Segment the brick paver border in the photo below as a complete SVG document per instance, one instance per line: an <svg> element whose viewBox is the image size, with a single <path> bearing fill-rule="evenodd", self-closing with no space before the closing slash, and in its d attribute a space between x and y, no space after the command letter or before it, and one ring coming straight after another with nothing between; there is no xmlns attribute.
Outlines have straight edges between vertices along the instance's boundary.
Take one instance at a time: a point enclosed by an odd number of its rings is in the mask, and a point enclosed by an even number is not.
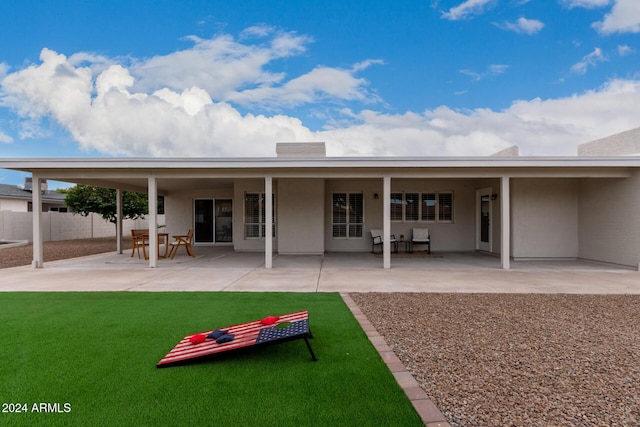
<svg viewBox="0 0 640 427"><path fill-rule="evenodd" d="M429 398L423 390L419 387L418 383L393 351L386 343L383 338L347 293L340 293L342 298L360 324L363 330L382 358L400 386L427 427L451 427L446 418Z"/></svg>

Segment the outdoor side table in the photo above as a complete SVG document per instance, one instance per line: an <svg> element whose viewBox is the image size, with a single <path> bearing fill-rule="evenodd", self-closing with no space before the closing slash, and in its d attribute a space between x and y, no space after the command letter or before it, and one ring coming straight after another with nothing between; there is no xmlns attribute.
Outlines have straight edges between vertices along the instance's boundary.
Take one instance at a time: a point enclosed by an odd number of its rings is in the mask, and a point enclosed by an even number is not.
<svg viewBox="0 0 640 427"><path fill-rule="evenodd" d="M398 240L397 242L400 246L400 244L404 245L405 253L413 253L413 243L409 240Z"/></svg>

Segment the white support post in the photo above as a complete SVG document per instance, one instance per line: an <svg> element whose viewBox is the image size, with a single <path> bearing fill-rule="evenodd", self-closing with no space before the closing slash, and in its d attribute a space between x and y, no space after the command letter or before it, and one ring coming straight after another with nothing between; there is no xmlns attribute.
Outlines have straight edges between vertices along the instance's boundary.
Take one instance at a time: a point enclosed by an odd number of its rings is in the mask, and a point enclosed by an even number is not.
<svg viewBox="0 0 640 427"><path fill-rule="evenodd" d="M391 267L391 241L390 204L391 183L391 179L388 175L383 178L383 268L388 269Z"/></svg>
<svg viewBox="0 0 640 427"><path fill-rule="evenodd" d="M158 263L158 250L157 217L157 179L154 177L148 177L148 197L149 219L149 268L156 268Z"/></svg>
<svg viewBox="0 0 640 427"><path fill-rule="evenodd" d="M271 176L267 176L265 179L265 241L265 269L272 269L273 249L272 225L273 219L273 201L272 197L273 187L273 181Z"/></svg>
<svg viewBox="0 0 640 427"><path fill-rule="evenodd" d="M32 202L33 224L32 223L33 231L33 253L32 268L43 268L44 257L43 256L43 242L42 219L42 203L41 178L34 174L32 177Z"/></svg>
<svg viewBox="0 0 640 427"><path fill-rule="evenodd" d="M501 179L501 192L500 196L501 210L501 265L503 269L510 269L510 221L510 178L504 175Z"/></svg>
<svg viewBox="0 0 640 427"><path fill-rule="evenodd" d="M122 217L123 213L122 200L123 193L121 189L116 189L116 234L117 250L117 254L123 254L122 244L123 230L122 226L123 224Z"/></svg>

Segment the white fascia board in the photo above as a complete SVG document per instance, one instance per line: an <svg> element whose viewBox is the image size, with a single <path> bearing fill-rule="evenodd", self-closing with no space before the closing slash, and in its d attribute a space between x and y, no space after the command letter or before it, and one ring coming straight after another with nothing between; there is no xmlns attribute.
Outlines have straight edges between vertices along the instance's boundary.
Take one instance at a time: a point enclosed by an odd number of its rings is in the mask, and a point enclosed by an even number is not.
<svg viewBox="0 0 640 427"><path fill-rule="evenodd" d="M606 167L640 167L640 156L608 157L573 157L432 157L428 158L412 157L395 158L391 157L354 157L300 158L123 158L73 158L39 159L35 158L25 159L0 159L0 168L25 171L52 171L64 169L83 170L136 170L207 169L262 170L266 169L283 170L301 168L332 169L348 169L387 168L391 169L436 168L577 168L593 167L597 168Z"/></svg>

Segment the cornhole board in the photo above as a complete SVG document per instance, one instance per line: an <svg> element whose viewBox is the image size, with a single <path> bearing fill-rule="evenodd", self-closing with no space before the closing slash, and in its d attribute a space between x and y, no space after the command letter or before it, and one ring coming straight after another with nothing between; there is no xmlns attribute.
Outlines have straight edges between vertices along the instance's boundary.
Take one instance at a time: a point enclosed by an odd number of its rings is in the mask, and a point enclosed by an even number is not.
<svg viewBox="0 0 640 427"><path fill-rule="evenodd" d="M219 344L213 339L208 339L203 342L196 344L191 343L190 338L196 334L187 335L165 356L156 364L158 368L167 367L179 364L183 364L219 353L228 352L249 347L279 343L303 338L314 362L317 360L308 340L312 335L309 327L308 310L281 315L274 325L263 325L260 320L220 328L235 336L234 340L226 343ZM201 333L207 335L214 330ZM281 325L289 322L289 325Z"/></svg>

